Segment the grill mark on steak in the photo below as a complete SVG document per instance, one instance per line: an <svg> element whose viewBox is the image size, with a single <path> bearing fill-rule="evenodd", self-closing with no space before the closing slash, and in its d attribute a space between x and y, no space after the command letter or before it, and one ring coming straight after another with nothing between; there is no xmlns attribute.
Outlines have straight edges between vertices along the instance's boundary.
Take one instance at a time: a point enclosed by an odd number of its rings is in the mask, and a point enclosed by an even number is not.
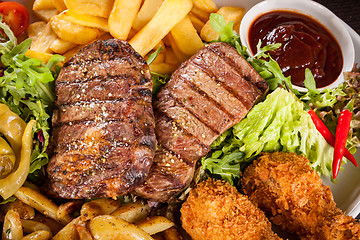
<svg viewBox="0 0 360 240"><path fill-rule="evenodd" d="M267 90L266 82L260 76L237 52L233 47L224 43L213 43L204 47L188 60L181 65L173 74L170 80L160 91L154 101L154 108L156 120L155 130L160 148L156 151L152 168L149 177L143 185L135 189L136 194L154 201L164 202L171 200L189 185L194 173L196 162L210 151L210 145L219 135L242 119L253 105L258 101Z"/></svg>
<svg viewBox="0 0 360 240"><path fill-rule="evenodd" d="M124 41L112 39L104 41L99 40L79 51L62 69L56 82L55 92L57 96L53 118L53 131L51 143L54 147L47 168L48 178L47 189L50 195L55 197L76 199L106 197L115 197L130 192L147 178L155 152L156 141L155 132L155 121L152 109L152 81L149 69L144 59L132 49L130 45Z"/></svg>

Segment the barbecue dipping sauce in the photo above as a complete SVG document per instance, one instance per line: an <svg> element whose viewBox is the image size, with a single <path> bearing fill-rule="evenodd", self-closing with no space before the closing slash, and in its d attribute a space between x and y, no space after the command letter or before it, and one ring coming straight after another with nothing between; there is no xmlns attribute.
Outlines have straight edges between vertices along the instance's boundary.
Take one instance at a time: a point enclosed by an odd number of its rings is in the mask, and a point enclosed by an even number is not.
<svg viewBox="0 0 360 240"><path fill-rule="evenodd" d="M250 48L253 53L257 52L256 46L261 38L262 47L273 43L279 43L283 44L280 48L270 53L271 57L278 62L282 71L285 76L291 76L291 82L298 86L304 86L305 69L309 68L313 74L315 79L317 88L324 87L334 82L342 71L343 61L341 50L339 45L332 35L327 29L316 21L304 15L295 12L285 11L275 11L264 14L254 21L250 28L248 37Z"/></svg>

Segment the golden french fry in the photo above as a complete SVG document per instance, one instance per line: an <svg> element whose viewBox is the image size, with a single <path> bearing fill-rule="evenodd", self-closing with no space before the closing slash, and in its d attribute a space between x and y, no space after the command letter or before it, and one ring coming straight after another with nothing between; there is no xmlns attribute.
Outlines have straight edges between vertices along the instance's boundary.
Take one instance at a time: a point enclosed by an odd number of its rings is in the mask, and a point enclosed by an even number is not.
<svg viewBox="0 0 360 240"><path fill-rule="evenodd" d="M136 223L137 226L146 232L151 235L161 232L174 226L174 223L166 218L161 216L152 216L138 223Z"/></svg>
<svg viewBox="0 0 360 240"><path fill-rule="evenodd" d="M77 44L83 45L84 44L88 44L97 39L101 35L99 29L84 26L70 22L62 18L62 14L60 14L51 18L51 19L50 23L53 30L59 38L63 39L63 40Z"/></svg>
<svg viewBox="0 0 360 240"><path fill-rule="evenodd" d="M214 1L212 0L192 0L195 7L203 11L210 13L216 12L218 9Z"/></svg>
<svg viewBox="0 0 360 240"><path fill-rule="evenodd" d="M153 72L164 75L170 74L174 72L177 69L178 65L169 63L153 63L149 65L150 71Z"/></svg>
<svg viewBox="0 0 360 240"><path fill-rule="evenodd" d="M61 13L61 18L64 20L77 24L88 27L96 28L102 30L106 32L109 32L108 21L108 19L101 17L91 15L87 14L80 14L74 11L70 10L65 11Z"/></svg>
<svg viewBox="0 0 360 240"><path fill-rule="evenodd" d="M190 58L191 55L188 55L179 50L179 49L174 40L171 33L167 35L167 39L170 43L171 48L172 48L175 55L177 59L180 63L185 61Z"/></svg>
<svg viewBox="0 0 360 240"><path fill-rule="evenodd" d="M223 15L226 23L233 21L235 26L240 23L241 20L245 12L245 8L231 7L223 7L219 9L217 13ZM214 30L213 29L210 25L210 21L207 21L202 30L201 31L200 35L203 40L209 42L215 40L217 40L219 36L219 33Z"/></svg>
<svg viewBox="0 0 360 240"><path fill-rule="evenodd" d="M87 203L83 204L81 208L80 213L83 218L87 220L91 219L96 216L101 215L106 215L110 214L120 207L121 203L112 199L105 198L103 199L97 199Z"/></svg>
<svg viewBox="0 0 360 240"><path fill-rule="evenodd" d="M191 13L201 20L201 21L206 22L208 21L210 14L209 12L202 11L202 10L194 6L191 10Z"/></svg>
<svg viewBox="0 0 360 240"><path fill-rule="evenodd" d="M167 63L177 65L179 65L180 62L178 61L174 52L172 48L170 47L168 47L165 52L165 58L164 62Z"/></svg>
<svg viewBox="0 0 360 240"><path fill-rule="evenodd" d="M33 42L30 48L31 50L41 52L48 53L52 53L50 47L52 43L57 37L52 28L49 22L47 24L43 30L40 35L35 42Z"/></svg>
<svg viewBox="0 0 360 240"><path fill-rule="evenodd" d="M65 57L65 62L69 61L70 59L71 58L81 49L85 46L83 45L79 45L71 49L62 55Z"/></svg>
<svg viewBox="0 0 360 240"><path fill-rule="evenodd" d="M21 221L19 214L15 210L11 210L7 212L4 219L2 235L2 240L21 240L23 236L23 232L22 228Z"/></svg>
<svg viewBox="0 0 360 240"><path fill-rule="evenodd" d="M205 24L205 23L193 14L191 13L189 13L188 16L190 19L194 27L200 35L201 30Z"/></svg>
<svg viewBox="0 0 360 240"><path fill-rule="evenodd" d="M125 204L113 212L111 215L122 219L128 222L133 223L134 223L145 218L147 215L150 208L147 204L142 203L141 201L137 201L137 202Z"/></svg>
<svg viewBox="0 0 360 240"><path fill-rule="evenodd" d="M54 15L58 14L58 10L55 8L51 9L38 10L34 11L34 14L41 20L47 22L52 18L50 17L56 16Z"/></svg>
<svg viewBox="0 0 360 240"><path fill-rule="evenodd" d="M27 30L28 36L32 41L33 42L35 42L37 38L38 38L45 27L46 26L46 22L42 21L37 21L39 22L35 22L29 25Z"/></svg>
<svg viewBox="0 0 360 240"><path fill-rule="evenodd" d="M51 230L48 226L43 223L37 221L31 220L26 220L22 219L21 221L24 233L30 233L42 230L44 231L48 231L50 234L51 236Z"/></svg>
<svg viewBox="0 0 360 240"><path fill-rule="evenodd" d="M69 10L72 10L77 12L80 14L88 14L101 17L108 18L113 6L114 2L114 0L100 0L102 1L96 0L64 0L65 4Z"/></svg>
<svg viewBox="0 0 360 240"><path fill-rule="evenodd" d="M187 55L192 55L196 53L200 48L204 46L204 45L201 39L196 30L192 24L190 18L187 16L177 24L174 27L171 31L171 34L174 40L174 42L179 50Z"/></svg>
<svg viewBox="0 0 360 240"><path fill-rule="evenodd" d="M114 239L131 240L153 240L151 236L141 229L137 227L133 224L127 222L120 218L114 216L106 215L102 215L96 217L90 221L89 225L90 231L93 236L95 240L110 240Z"/></svg>
<svg viewBox="0 0 360 240"><path fill-rule="evenodd" d="M38 230L40 231L33 232L29 234L22 238L22 240L47 240L51 238L51 236L50 232L42 230Z"/></svg>
<svg viewBox="0 0 360 240"><path fill-rule="evenodd" d="M154 16L129 42L132 46L140 55L145 56L150 50L154 48L158 42L166 36L172 28L184 18L190 11L192 7L192 0L165 0L164 1Z"/></svg>
<svg viewBox="0 0 360 240"><path fill-rule="evenodd" d="M86 226L85 225L86 222L85 222L82 217L78 217L74 219L69 223L67 224L53 237L53 240L80 240L78 233L75 226L78 225Z"/></svg>
<svg viewBox="0 0 360 240"><path fill-rule="evenodd" d="M46 10L55 8L55 7L52 0L35 0L33 5L33 9L34 11L38 10L42 10L46 9Z"/></svg>
<svg viewBox="0 0 360 240"><path fill-rule="evenodd" d="M77 44L63 40L63 39L58 38L54 40L50 46L50 48L52 51L56 53L63 54L76 46L77 46Z"/></svg>
<svg viewBox="0 0 360 240"><path fill-rule="evenodd" d="M183 238L175 227L170 227L172 228L167 229L164 231L164 235L166 239L167 240L183 240Z"/></svg>
<svg viewBox="0 0 360 240"><path fill-rule="evenodd" d="M164 0L144 0L144 2L139 11L133 24L133 28L138 31L142 28L148 23L158 10L160 7L163 1Z"/></svg>
<svg viewBox="0 0 360 240"><path fill-rule="evenodd" d="M81 225L75 225L75 227L79 236L79 239L82 240L93 240L93 238L91 234L85 226Z"/></svg>
<svg viewBox="0 0 360 240"><path fill-rule="evenodd" d="M52 0L53 2L53 4L58 11L61 12L67 9L67 8L65 4L64 0Z"/></svg>
<svg viewBox="0 0 360 240"><path fill-rule="evenodd" d="M28 205L34 208L45 215L65 225L66 224L71 221L71 218L67 217L63 219L57 219L57 214L58 206L45 196L38 192L26 187L21 187L14 195L19 199Z"/></svg>
<svg viewBox="0 0 360 240"><path fill-rule="evenodd" d="M45 65L53 55L52 54L36 51L29 49L25 54L25 55L30 57L33 58L40 59Z"/></svg>
<svg viewBox="0 0 360 240"><path fill-rule="evenodd" d="M109 28L111 35L119 39L126 40L130 31L137 14L139 10L142 0L131 0L133 1L125 0L115 0L113 8L111 12L108 20Z"/></svg>

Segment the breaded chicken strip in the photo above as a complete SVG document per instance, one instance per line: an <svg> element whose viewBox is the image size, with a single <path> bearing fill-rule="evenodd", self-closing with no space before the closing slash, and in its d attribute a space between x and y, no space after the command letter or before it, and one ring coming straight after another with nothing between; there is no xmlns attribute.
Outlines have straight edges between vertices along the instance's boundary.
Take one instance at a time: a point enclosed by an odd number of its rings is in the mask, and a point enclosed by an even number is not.
<svg viewBox="0 0 360 240"><path fill-rule="evenodd" d="M199 184L195 189L193 189L190 193L188 198L181 208L181 216L182 226L193 240L227 240L250 239L254 240L259 239L282 239L272 232L270 221L266 218L264 213L250 202L247 197L239 193L236 188L225 182L218 180L209 179Z"/></svg>
<svg viewBox="0 0 360 240"><path fill-rule="evenodd" d="M309 162L306 158L293 153L282 153L278 152L264 154L245 170L241 181L243 192L269 216L271 221L276 225L280 225L283 230L299 234L300 239L332 239L360 239L360 225L351 217L344 214L336 205L329 187L324 185L316 172L309 166Z"/></svg>

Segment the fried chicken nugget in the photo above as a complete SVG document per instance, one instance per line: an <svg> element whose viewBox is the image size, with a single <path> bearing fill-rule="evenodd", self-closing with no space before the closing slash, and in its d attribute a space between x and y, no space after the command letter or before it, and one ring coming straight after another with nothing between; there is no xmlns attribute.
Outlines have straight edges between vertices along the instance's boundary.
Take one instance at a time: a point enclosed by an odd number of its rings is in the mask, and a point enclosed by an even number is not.
<svg viewBox="0 0 360 240"><path fill-rule="evenodd" d="M195 189L191 190L188 198L181 208L181 216L182 226L193 240L227 240L250 239L254 240L259 239L282 239L272 232L270 221L266 218L264 213L250 202L247 197L239 193L236 188L224 181L208 179L198 185Z"/></svg>
<svg viewBox="0 0 360 240"><path fill-rule="evenodd" d="M241 181L243 192L269 216L271 221L276 225L280 225L283 230L298 234L301 239L322 239L326 240L343 239L360 239L360 225L351 217L344 214L336 205L329 187L324 185L316 172L309 166L309 162L305 157L292 153L277 153L265 153L244 171L243 177Z"/></svg>

